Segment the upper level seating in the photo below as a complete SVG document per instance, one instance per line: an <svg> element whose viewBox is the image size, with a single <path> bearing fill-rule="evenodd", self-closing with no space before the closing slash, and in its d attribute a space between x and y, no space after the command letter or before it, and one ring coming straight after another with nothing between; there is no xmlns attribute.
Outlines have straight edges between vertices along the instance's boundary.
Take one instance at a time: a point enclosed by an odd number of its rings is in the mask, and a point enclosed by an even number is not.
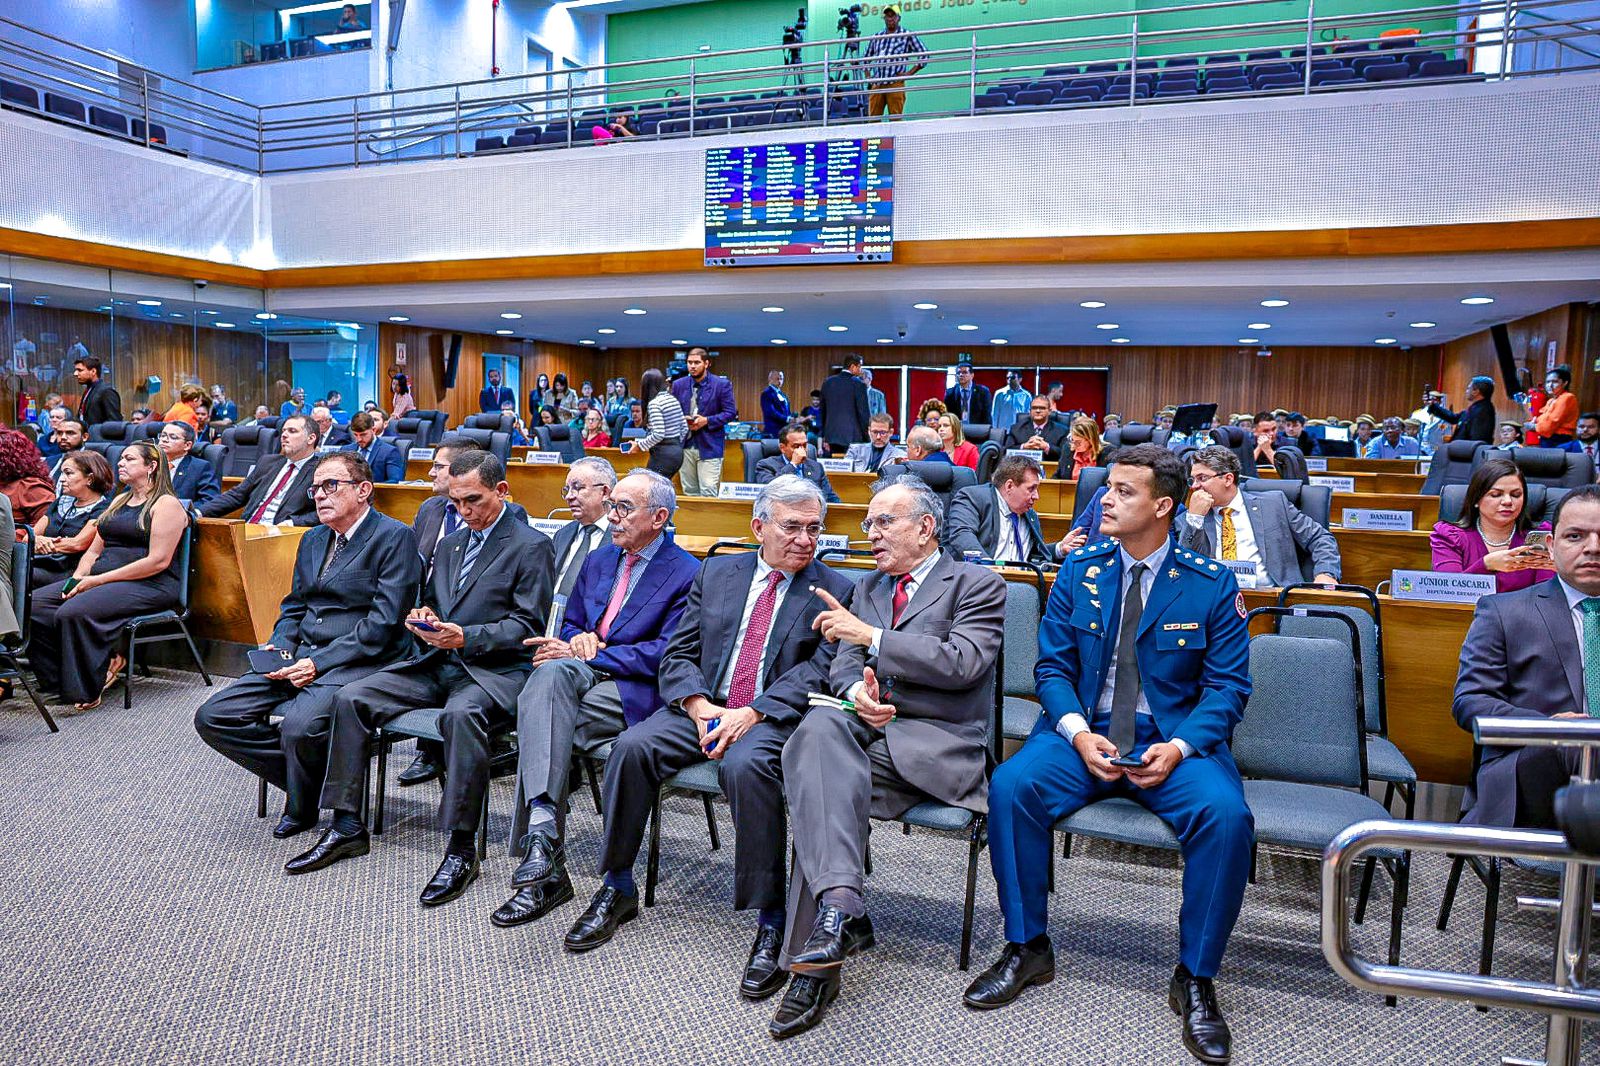
<svg viewBox="0 0 1600 1066"><path fill-rule="evenodd" d="M145 121L141 118L133 118L113 108L97 105L88 105L69 94L46 90L42 92L36 87L22 82L0 78L0 106L32 113L42 117L81 127L86 130L144 143L145 139ZM153 145L164 145L168 142L165 126L151 122L149 142Z"/></svg>

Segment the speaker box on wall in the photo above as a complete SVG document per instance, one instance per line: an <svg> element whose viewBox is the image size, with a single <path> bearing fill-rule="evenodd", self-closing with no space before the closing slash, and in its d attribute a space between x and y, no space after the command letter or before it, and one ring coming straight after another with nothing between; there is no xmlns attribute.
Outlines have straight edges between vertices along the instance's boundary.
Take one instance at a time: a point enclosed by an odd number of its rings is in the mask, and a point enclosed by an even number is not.
<svg viewBox="0 0 1600 1066"><path fill-rule="evenodd" d="M443 385L445 389L455 388L459 366L461 349L463 338L461 334L457 333L451 335L450 344L443 377Z"/></svg>
<svg viewBox="0 0 1600 1066"><path fill-rule="evenodd" d="M1508 328L1504 323L1491 326L1491 334L1507 396L1514 395L1523 391L1525 387L1520 380L1521 376L1515 359Z"/></svg>

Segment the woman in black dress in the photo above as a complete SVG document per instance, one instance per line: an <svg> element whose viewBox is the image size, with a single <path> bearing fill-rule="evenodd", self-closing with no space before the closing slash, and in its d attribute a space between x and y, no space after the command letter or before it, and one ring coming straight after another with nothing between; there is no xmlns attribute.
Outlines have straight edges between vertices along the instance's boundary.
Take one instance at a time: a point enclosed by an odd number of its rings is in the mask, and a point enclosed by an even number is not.
<svg viewBox="0 0 1600 1066"><path fill-rule="evenodd" d="M83 553L92 543L95 533L92 525L110 505L109 496L114 480L110 464L103 456L95 452L83 450L68 454L62 462L60 477L61 493L43 517L35 523L36 541L30 582L33 588L63 580L74 571Z"/></svg>
<svg viewBox="0 0 1600 1066"><path fill-rule="evenodd" d="M95 538L75 567L70 591L62 581L42 588L34 597L31 660L42 687L59 693L80 712L96 708L126 662L115 649L128 618L177 607L180 582L175 559L188 520L184 507L173 492L166 462L153 440L128 445L117 464L125 491L116 497L97 522Z"/></svg>

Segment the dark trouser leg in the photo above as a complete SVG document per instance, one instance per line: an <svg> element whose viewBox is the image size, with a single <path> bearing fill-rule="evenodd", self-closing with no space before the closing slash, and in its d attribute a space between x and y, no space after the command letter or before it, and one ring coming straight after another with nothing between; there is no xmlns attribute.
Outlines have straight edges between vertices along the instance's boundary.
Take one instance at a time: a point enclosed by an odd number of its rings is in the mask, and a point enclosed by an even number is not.
<svg viewBox="0 0 1600 1066"><path fill-rule="evenodd" d="M31 609L30 663L42 689L52 693L60 691L62 677L60 640L57 625L57 613L62 605L61 582L34 592Z"/></svg>
<svg viewBox="0 0 1600 1066"><path fill-rule="evenodd" d="M794 728L767 720L758 723L727 749L721 761L720 782L729 804L736 831L734 909L769 909L783 907L786 886L787 836L781 759L785 743Z"/></svg>
<svg viewBox="0 0 1600 1066"><path fill-rule="evenodd" d="M1553 803L1555 791L1568 784L1572 775L1577 772L1579 751L1575 748L1529 747L1520 750L1510 757L1516 759L1517 808L1515 822L1516 828L1551 829L1556 827Z"/></svg>
<svg viewBox="0 0 1600 1066"><path fill-rule="evenodd" d="M566 795L569 769L580 700L599 680L594 671L580 660L558 660L535 667L518 697L517 724L519 755L519 807L543 799L559 808Z"/></svg>
<svg viewBox="0 0 1600 1066"><path fill-rule="evenodd" d="M299 690L286 682L268 680L258 674L250 674L209 698L195 713L195 728L203 740L213 749L288 794L287 812L302 819L314 815L325 768L330 723L337 687L317 684ZM267 719L274 714L284 716L281 727L272 725Z"/></svg>
<svg viewBox="0 0 1600 1066"><path fill-rule="evenodd" d="M648 719L623 731L606 762L603 781L604 834L598 872L602 874L632 870L642 843L647 820L662 782L673 774L705 758L698 746L698 730L687 716L669 708L657 711Z"/></svg>
<svg viewBox="0 0 1600 1066"><path fill-rule="evenodd" d="M335 696L326 774L320 800L321 807L346 812L361 811L371 730L411 710L444 705L449 696L448 688L437 680L442 671L431 663L416 667L387 670L341 687Z"/></svg>
<svg viewBox="0 0 1600 1066"><path fill-rule="evenodd" d="M446 776L439 817L442 831L476 833L482 805L489 782L489 732L509 724L509 714L498 707L490 694L477 684L460 668L452 666L443 678L450 692L438 725L444 740Z"/></svg>

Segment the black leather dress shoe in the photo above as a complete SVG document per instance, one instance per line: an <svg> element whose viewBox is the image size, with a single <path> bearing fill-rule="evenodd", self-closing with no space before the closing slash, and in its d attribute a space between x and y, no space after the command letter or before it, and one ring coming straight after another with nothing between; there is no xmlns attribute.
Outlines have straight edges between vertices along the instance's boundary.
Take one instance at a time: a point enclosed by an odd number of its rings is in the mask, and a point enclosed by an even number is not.
<svg viewBox="0 0 1600 1066"><path fill-rule="evenodd" d="M1169 987L1169 1006L1183 1018L1183 1038L1186 1048L1199 1060L1212 1066L1222 1066L1231 1060L1231 1033L1218 1004L1212 979L1196 977L1181 963L1176 969Z"/></svg>
<svg viewBox="0 0 1600 1066"><path fill-rule="evenodd" d="M841 984L839 972L836 968L824 976L795 974L769 1026L769 1032L776 1039L782 1040L807 1031L820 1023L828 1007L838 996Z"/></svg>
<svg viewBox="0 0 1600 1066"><path fill-rule="evenodd" d="M580 953L599 947L613 938L619 926L639 916L638 895L626 895L610 885L603 884L564 938L564 946L569 952Z"/></svg>
<svg viewBox="0 0 1600 1066"><path fill-rule="evenodd" d="M398 784L402 787L410 787L434 780L442 776L443 767L434 761L432 755L426 752L419 752L412 762L398 777Z"/></svg>
<svg viewBox="0 0 1600 1066"><path fill-rule="evenodd" d="M790 969L796 973L806 973L839 967L847 957L873 946L875 939L869 915L853 918L835 906L823 905L819 909L812 931L801 951L792 960Z"/></svg>
<svg viewBox="0 0 1600 1066"><path fill-rule="evenodd" d="M1030 986L1048 984L1055 977L1055 963L1053 946L1047 943L1040 949L1031 949L1024 944L1007 943L999 959L990 967L981 973L968 987L963 998L965 1005L973 1009L986 1010L998 1008L1012 1003Z"/></svg>
<svg viewBox="0 0 1600 1066"><path fill-rule="evenodd" d="M346 835L330 827L312 848L284 864L286 872L292 875L307 873L324 868L342 859L368 854L370 847L370 838L365 828L354 834Z"/></svg>
<svg viewBox="0 0 1600 1066"><path fill-rule="evenodd" d="M272 837L279 839L285 839L290 838L315 827L318 821L317 817L313 816L307 819L300 819L285 813L280 819L272 831Z"/></svg>
<svg viewBox="0 0 1600 1066"><path fill-rule="evenodd" d="M564 875L564 844L547 833L536 831L527 834L523 839L525 858L512 874L511 885L517 888L529 887Z"/></svg>
<svg viewBox="0 0 1600 1066"><path fill-rule="evenodd" d="M428 907L437 906L458 898L479 875L480 865L475 852L464 855L448 852L435 873L420 895L420 904Z"/></svg>
<svg viewBox="0 0 1600 1066"><path fill-rule="evenodd" d="M574 892L570 880L563 871L559 879L520 889L491 915L491 923L501 927L512 927L536 920L555 908L574 898Z"/></svg>
<svg viewBox="0 0 1600 1066"><path fill-rule="evenodd" d="M766 999L783 987L788 978L788 973L779 967L779 960L782 944L783 929L762 924L757 931L739 987L740 994L747 999L758 1001Z"/></svg>

